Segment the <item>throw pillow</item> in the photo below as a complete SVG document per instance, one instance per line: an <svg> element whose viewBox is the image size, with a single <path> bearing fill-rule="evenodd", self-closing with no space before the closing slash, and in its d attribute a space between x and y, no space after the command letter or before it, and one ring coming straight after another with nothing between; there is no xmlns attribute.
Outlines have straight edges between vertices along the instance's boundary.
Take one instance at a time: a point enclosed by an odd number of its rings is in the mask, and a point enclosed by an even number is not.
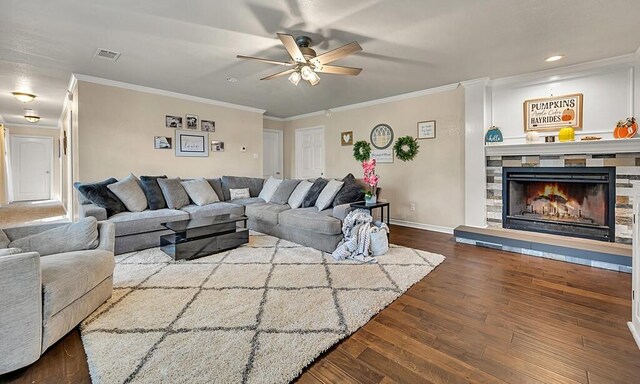
<svg viewBox="0 0 640 384"><path fill-rule="evenodd" d="M306 180L302 180L296 187L288 199L288 205L293 209L300 208L307 194L313 185L313 183Z"/></svg>
<svg viewBox="0 0 640 384"><path fill-rule="evenodd" d="M303 201L302 206L303 208L312 207L314 206L318 197L323 189L327 184L328 180L321 178L319 178L314 181L312 186L306 195Z"/></svg>
<svg viewBox="0 0 640 384"><path fill-rule="evenodd" d="M267 202L269 202L276 191L278 187L282 182L284 180L275 178L271 176L264 184L263 187L258 196L260 198Z"/></svg>
<svg viewBox="0 0 640 384"><path fill-rule="evenodd" d="M230 189L230 198L231 200L238 199L245 199L250 198L250 192L249 188L243 188L241 189Z"/></svg>
<svg viewBox="0 0 640 384"><path fill-rule="evenodd" d="M76 222L60 226L52 229L14 240L9 245L9 247L16 248L21 248L23 252L37 252L42 256L60 253L85 250L94 249L99 245L97 223L96 217L86 217Z"/></svg>
<svg viewBox="0 0 640 384"><path fill-rule="evenodd" d="M219 201L218 197L214 190L207 180L203 178L199 179L184 181L180 182L193 202L199 206L207 205Z"/></svg>
<svg viewBox="0 0 640 384"><path fill-rule="evenodd" d="M335 197L333 202L333 206L357 202L364 200L364 196L363 187L359 184L357 180L352 174L350 173L341 180L344 184L342 188Z"/></svg>
<svg viewBox="0 0 640 384"><path fill-rule="evenodd" d="M224 195L221 180L220 178L216 178L212 179L207 179L207 180L212 187L216 193L219 199L219 201L223 201L224 199Z"/></svg>
<svg viewBox="0 0 640 384"><path fill-rule="evenodd" d="M146 209L148 205L146 197L142 189L139 184L138 179L133 174L129 174L127 177L117 182L107 186L124 204L128 211L133 212L140 212Z"/></svg>
<svg viewBox="0 0 640 384"><path fill-rule="evenodd" d="M163 195L162 191L158 183L157 184L157 179L162 178L166 179L167 178L166 174L161 176L140 176L140 183L143 191L146 197L148 204L150 210L156 210L166 208L166 202Z"/></svg>
<svg viewBox="0 0 640 384"><path fill-rule="evenodd" d="M333 200L344 184L342 181L330 180L322 191L318 197L316 201L315 206L320 211L332 206Z"/></svg>
<svg viewBox="0 0 640 384"><path fill-rule="evenodd" d="M116 195L106 187L110 184L116 183L118 180L114 178L110 178L102 182L94 183L80 184L77 188L82 195L94 204L105 209L107 213L107 216L111 216L120 212L123 212L127 210L126 206L120 201Z"/></svg>
<svg viewBox="0 0 640 384"><path fill-rule="evenodd" d="M1 228L0 231L0 248L6 248L10 242L10 241L3 230Z"/></svg>
<svg viewBox="0 0 640 384"><path fill-rule="evenodd" d="M272 196L269 202L282 205L287 204L288 200L292 193L300 182L300 180L283 180L278 186L275 192Z"/></svg>
<svg viewBox="0 0 640 384"><path fill-rule="evenodd" d="M0 256L7 256L16 254L23 253L22 249L18 248L1 248L0 251Z"/></svg>
<svg viewBox="0 0 640 384"><path fill-rule="evenodd" d="M168 208L173 209L178 209L187 205L189 205L189 197L187 193L181 184L179 178L171 178L169 179L157 179L158 184L161 189Z"/></svg>
<svg viewBox="0 0 640 384"><path fill-rule="evenodd" d="M91 204L92 202L85 197L82 193L78 193L78 201L80 205L82 205ZM77 191L80 185L82 185L83 184L79 182L75 182L74 181L73 186Z"/></svg>

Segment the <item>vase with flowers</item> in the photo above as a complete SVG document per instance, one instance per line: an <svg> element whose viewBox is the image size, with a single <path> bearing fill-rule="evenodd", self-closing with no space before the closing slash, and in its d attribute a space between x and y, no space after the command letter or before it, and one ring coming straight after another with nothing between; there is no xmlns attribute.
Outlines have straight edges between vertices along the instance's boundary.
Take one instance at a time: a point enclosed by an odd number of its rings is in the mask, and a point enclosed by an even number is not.
<svg viewBox="0 0 640 384"><path fill-rule="evenodd" d="M368 188L364 191L365 195L365 204L370 205L376 204L377 200L376 191L379 180L379 176L375 174L376 160L374 159L369 159L362 162L362 164L364 175L364 181Z"/></svg>

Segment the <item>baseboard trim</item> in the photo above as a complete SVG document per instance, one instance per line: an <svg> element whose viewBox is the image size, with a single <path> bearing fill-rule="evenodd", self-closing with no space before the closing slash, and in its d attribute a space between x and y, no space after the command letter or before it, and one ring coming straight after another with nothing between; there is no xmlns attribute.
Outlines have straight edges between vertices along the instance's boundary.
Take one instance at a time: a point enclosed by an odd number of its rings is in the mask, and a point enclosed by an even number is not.
<svg viewBox="0 0 640 384"><path fill-rule="evenodd" d="M632 322L629 322L627 323L633 337L638 347L640 348L640 334L638 334L638 330L636 330Z"/></svg>
<svg viewBox="0 0 640 384"><path fill-rule="evenodd" d="M401 220L394 219L390 219L390 224L407 227L426 230L443 233L449 234L453 234L454 228L447 227L413 222Z"/></svg>

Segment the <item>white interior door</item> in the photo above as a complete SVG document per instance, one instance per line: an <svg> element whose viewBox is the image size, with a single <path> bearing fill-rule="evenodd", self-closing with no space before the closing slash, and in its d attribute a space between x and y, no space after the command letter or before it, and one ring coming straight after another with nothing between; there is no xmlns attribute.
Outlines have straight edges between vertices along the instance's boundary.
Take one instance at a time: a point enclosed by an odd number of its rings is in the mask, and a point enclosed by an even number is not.
<svg viewBox="0 0 640 384"><path fill-rule="evenodd" d="M640 347L640 221L640 195L636 195L634 198L634 234L632 246L633 247L632 276L633 301L632 304L632 320L629 324L630 329L638 346Z"/></svg>
<svg viewBox="0 0 640 384"><path fill-rule="evenodd" d="M282 131L272 130L263 130L263 175L265 179L271 176L278 178L283 178L283 138Z"/></svg>
<svg viewBox="0 0 640 384"><path fill-rule="evenodd" d="M43 200L50 199L51 195L52 151L52 139L40 137L11 136L11 163L13 194L13 201L36 200Z"/></svg>
<svg viewBox="0 0 640 384"><path fill-rule="evenodd" d="M324 176L325 157L324 140L324 127L315 127L296 130L296 172L297 178L302 179L318 178Z"/></svg>

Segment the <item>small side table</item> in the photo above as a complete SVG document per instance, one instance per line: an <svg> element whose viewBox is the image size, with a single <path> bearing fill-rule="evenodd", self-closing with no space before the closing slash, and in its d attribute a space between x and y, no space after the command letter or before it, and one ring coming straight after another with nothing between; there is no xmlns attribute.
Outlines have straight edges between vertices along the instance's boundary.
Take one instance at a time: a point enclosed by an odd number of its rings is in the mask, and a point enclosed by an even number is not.
<svg viewBox="0 0 640 384"><path fill-rule="evenodd" d="M357 202L352 204L351 202L350 207L358 209L363 209L368 210L371 214L374 208L379 208L381 213L381 221L385 222L385 217L384 210L385 206L387 210L386 221L387 226L391 225L389 224L390 211L390 202L378 202L374 204L368 205L363 202Z"/></svg>

